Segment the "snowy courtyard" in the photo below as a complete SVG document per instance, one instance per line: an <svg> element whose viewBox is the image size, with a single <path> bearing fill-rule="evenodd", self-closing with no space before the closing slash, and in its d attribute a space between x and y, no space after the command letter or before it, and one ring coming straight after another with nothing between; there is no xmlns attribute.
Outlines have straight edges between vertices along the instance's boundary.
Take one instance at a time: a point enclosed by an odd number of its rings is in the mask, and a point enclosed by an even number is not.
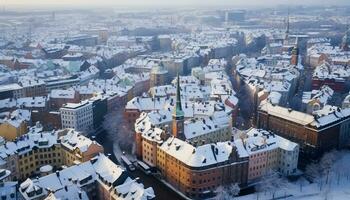
<svg viewBox="0 0 350 200"><path fill-rule="evenodd" d="M261 200L282 199L295 200L346 200L350 199L350 151L336 151L325 154L319 163L311 164L306 168L304 175L295 182L289 182L280 178L270 178L267 180L262 180L259 187L258 184L256 193L239 197L235 197L235 199L242 200L250 200L254 199Z"/></svg>

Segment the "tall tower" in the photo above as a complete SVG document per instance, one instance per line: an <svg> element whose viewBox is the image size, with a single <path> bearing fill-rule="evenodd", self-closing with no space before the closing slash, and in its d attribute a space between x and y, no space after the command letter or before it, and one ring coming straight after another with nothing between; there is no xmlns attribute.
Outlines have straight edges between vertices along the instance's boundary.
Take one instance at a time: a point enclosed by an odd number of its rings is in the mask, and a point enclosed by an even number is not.
<svg viewBox="0 0 350 200"><path fill-rule="evenodd" d="M299 51L298 42L298 38L296 38L296 43L293 49L292 50L291 55L292 53L291 58L291 64L294 65L298 65L299 57Z"/></svg>
<svg viewBox="0 0 350 200"><path fill-rule="evenodd" d="M287 21L287 25L285 34L284 43L286 45L288 45L289 41L288 43L289 38L290 28L289 13L289 8L288 10Z"/></svg>
<svg viewBox="0 0 350 200"><path fill-rule="evenodd" d="M176 99L176 103L175 107L173 111L172 118L173 116L172 125L172 132L173 136L178 138L182 140L185 140L186 138L184 134L184 113L182 109L181 101L180 84L180 78L178 74L177 76L177 84Z"/></svg>

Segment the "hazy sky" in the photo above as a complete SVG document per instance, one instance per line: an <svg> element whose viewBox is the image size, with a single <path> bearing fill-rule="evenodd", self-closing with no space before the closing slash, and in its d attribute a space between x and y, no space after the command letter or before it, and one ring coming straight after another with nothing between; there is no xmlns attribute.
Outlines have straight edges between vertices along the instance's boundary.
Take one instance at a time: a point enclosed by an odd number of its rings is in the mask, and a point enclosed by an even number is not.
<svg viewBox="0 0 350 200"><path fill-rule="evenodd" d="M335 4L350 5L350 0L0 0L0 4L5 5L45 5L50 4L73 5L101 5L105 4L124 5L187 5L191 4L206 5L263 5L267 6L270 4L313 4L324 5Z"/></svg>

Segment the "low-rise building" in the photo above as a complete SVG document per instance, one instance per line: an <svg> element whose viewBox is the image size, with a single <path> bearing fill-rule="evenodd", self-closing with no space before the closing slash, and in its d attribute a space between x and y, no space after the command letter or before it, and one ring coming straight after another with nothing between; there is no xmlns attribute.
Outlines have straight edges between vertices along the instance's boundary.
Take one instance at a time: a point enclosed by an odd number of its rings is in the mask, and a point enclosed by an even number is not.
<svg viewBox="0 0 350 200"><path fill-rule="evenodd" d="M4 119L0 119L0 136L7 140L8 141L12 141L26 133L28 129L27 128L31 121L31 115L30 111L26 110L25 110L20 109L16 110L11 113L5 113Z"/></svg>
<svg viewBox="0 0 350 200"><path fill-rule="evenodd" d="M9 98L21 98L25 96L23 89L20 85L15 83L16 84L11 84L1 85L0 88L0 100L1 100Z"/></svg>
<svg viewBox="0 0 350 200"><path fill-rule="evenodd" d="M162 176L167 182L190 198L195 199L201 199L212 196L214 190L220 185L224 185L232 183L237 183L243 186L247 184L248 162L248 155L244 148L238 147L230 142L225 142L209 144L196 147L186 142L176 138L171 137L162 143L157 150L157 166L160 171Z"/></svg>
<svg viewBox="0 0 350 200"><path fill-rule="evenodd" d="M49 100L47 96L38 96L36 97L26 97L17 99L13 98L3 99L5 100L0 100L0 111L11 111L17 109L23 109L34 110L47 111L48 109L48 104Z"/></svg>
<svg viewBox="0 0 350 200"><path fill-rule="evenodd" d="M265 175L268 171L274 170L278 171L285 176L294 175L297 171L299 148L298 144L294 143L271 132L265 130L252 128L244 134L240 135L238 139L235 140L235 144L242 143L244 147L247 151L249 155L249 161L248 180L253 181L258 179Z"/></svg>
<svg viewBox="0 0 350 200"><path fill-rule="evenodd" d="M12 142L7 142L1 145L0 148L1 168L7 169L11 171L11 180L22 180L28 177L40 174L40 168L43 166L48 165L52 166L54 170L59 168L63 165L70 166L74 164L86 161L104 151L102 146L95 142L87 138L80 133L70 129L47 132L42 132L42 128L38 127L33 127L28 133L18 138Z"/></svg>
<svg viewBox="0 0 350 200"><path fill-rule="evenodd" d="M41 123L45 131L46 130L56 130L61 129L62 126L61 121L61 113L58 111L48 111L32 110L31 115L31 120L32 124L35 124L39 122Z"/></svg>
<svg viewBox="0 0 350 200"><path fill-rule="evenodd" d="M71 103L79 103L80 101L79 93L76 91L72 89L68 90L56 89L52 89L54 90L51 90L49 95L50 99L50 108L55 110L59 110L64 104Z"/></svg>
<svg viewBox="0 0 350 200"><path fill-rule="evenodd" d="M327 107L314 113L313 115L297 111L268 103L265 101L260 104L258 115L257 127L260 128L271 131L280 136L299 144L301 155L299 161L306 161L305 159L320 157L323 152L331 150L340 147L343 142L348 143L349 139L348 128L345 128L348 126L350 115L350 109L331 108Z"/></svg>
<svg viewBox="0 0 350 200"><path fill-rule="evenodd" d="M333 89L334 91L339 92L345 92L346 84L346 83L350 76L350 72L348 71L347 66L344 66L326 63L322 63L322 64L317 66L314 71L313 73L312 80L312 89L316 90L320 89L323 85L326 85Z"/></svg>
<svg viewBox="0 0 350 200"><path fill-rule="evenodd" d="M18 84L23 88L23 90L25 97L29 97L44 96L47 94L46 91L46 85L44 81L39 79L33 79L29 77L24 77L26 78L21 79Z"/></svg>
<svg viewBox="0 0 350 200"><path fill-rule="evenodd" d="M135 199L133 200L155 199L153 188L144 188L144 185L129 177L126 171L119 166L115 164L104 155L100 154L90 160L80 164L72 166L40 178L34 179L28 179L21 183L19 187L20 197L26 200L47 199L54 197L60 199L80 199L84 200L91 199L101 199L122 200Z"/></svg>

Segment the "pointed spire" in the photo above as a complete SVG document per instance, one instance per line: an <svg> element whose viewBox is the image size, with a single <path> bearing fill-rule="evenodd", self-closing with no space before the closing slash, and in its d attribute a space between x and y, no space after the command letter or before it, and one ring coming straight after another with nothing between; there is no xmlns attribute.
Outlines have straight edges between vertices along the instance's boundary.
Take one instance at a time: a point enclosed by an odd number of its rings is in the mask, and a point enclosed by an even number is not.
<svg viewBox="0 0 350 200"><path fill-rule="evenodd" d="M287 21L287 25L286 32L287 36L289 34L290 24L290 20L289 22L290 18L290 12L288 7Z"/></svg>
<svg viewBox="0 0 350 200"><path fill-rule="evenodd" d="M175 117L183 117L184 115L184 113L182 109L181 101L180 82L180 78L178 73L177 75L177 83L176 100L176 104L173 115Z"/></svg>
<svg viewBox="0 0 350 200"><path fill-rule="evenodd" d="M287 44L288 42L290 27L290 23L289 19L290 17L289 8L288 8L287 23L286 31L285 34L284 43Z"/></svg>

